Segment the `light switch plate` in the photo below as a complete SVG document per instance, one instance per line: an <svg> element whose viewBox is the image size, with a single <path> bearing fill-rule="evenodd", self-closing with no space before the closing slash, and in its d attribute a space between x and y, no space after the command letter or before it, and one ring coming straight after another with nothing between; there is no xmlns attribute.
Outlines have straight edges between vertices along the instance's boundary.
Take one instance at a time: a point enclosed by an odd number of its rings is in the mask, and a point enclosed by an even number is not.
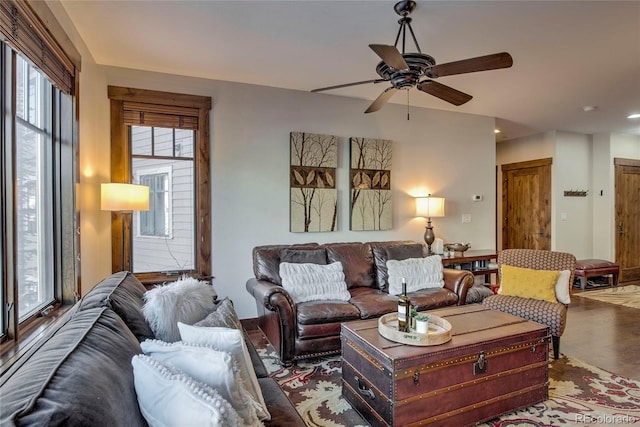
<svg viewBox="0 0 640 427"><path fill-rule="evenodd" d="M471 223L472 221L472 219L471 214L462 214L462 223L464 224Z"/></svg>

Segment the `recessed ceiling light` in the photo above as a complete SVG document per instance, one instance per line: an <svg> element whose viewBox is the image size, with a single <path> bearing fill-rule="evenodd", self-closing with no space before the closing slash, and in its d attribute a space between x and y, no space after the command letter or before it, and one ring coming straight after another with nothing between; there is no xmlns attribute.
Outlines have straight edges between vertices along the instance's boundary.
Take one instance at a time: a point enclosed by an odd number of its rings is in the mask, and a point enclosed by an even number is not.
<svg viewBox="0 0 640 427"><path fill-rule="evenodd" d="M592 112L598 109L598 107L594 105L587 105L582 108L584 112Z"/></svg>
<svg viewBox="0 0 640 427"><path fill-rule="evenodd" d="M640 113L636 113L632 114L630 114L630 115L626 117L629 119L633 119L640 118Z"/></svg>
<svg viewBox="0 0 640 427"><path fill-rule="evenodd" d="M497 134L499 134L501 131L498 129L494 129L494 133Z"/></svg>

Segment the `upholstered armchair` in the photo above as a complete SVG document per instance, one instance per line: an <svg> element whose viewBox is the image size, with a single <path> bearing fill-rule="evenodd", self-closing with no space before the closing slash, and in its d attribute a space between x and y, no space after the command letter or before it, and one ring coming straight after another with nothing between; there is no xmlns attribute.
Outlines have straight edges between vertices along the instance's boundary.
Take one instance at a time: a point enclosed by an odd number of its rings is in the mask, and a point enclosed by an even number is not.
<svg viewBox="0 0 640 427"><path fill-rule="evenodd" d="M497 261L500 267L499 274L503 293L491 296L483 300L483 304L493 309L509 313L542 324L549 326L553 345L554 358L558 360L559 354L560 337L565 330L570 288L573 281L576 263L576 259L573 255L568 253L544 250L520 249L509 249L499 252ZM556 298L551 298L557 302L547 300L520 296L519 288L528 286L524 280L520 283L509 283L510 292L505 292L507 283L503 282L504 265L535 270L541 270L565 272L557 275L561 280L556 280L554 289ZM523 295L531 295L530 289L521 289Z"/></svg>

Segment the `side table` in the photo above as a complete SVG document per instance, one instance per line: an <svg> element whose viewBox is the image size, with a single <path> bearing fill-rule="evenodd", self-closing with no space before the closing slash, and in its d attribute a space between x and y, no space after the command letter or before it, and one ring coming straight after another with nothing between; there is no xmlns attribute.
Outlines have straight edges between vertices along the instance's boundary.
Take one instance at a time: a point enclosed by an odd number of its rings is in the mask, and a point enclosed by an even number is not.
<svg viewBox="0 0 640 427"><path fill-rule="evenodd" d="M489 261L497 260L497 252L494 250L471 250L461 253L456 252L453 256L446 255L442 255L442 260L444 267L453 268L470 271L475 276L484 275L485 282L495 293L497 289L493 289L491 278L492 273L496 275L496 284L497 282L498 268L489 268Z"/></svg>

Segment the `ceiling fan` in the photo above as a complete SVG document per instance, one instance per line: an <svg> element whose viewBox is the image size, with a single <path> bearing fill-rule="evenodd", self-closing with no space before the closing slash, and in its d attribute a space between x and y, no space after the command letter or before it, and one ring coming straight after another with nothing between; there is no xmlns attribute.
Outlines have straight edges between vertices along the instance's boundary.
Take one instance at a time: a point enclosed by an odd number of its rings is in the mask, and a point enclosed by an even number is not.
<svg viewBox="0 0 640 427"><path fill-rule="evenodd" d="M376 71L380 78L315 89L310 92L318 92L359 85L373 83L390 82L391 86L384 90L373 102L364 113L377 112L398 90L415 88L457 106L461 105L471 100L472 96L435 81L438 77L512 67L513 62L512 57L505 52L472 58L437 65L434 58L421 52L412 28L410 15L416 7L416 2L411 0L404 0L395 4L394 11L402 17L397 21L400 25L394 45L369 44L369 46L382 60L376 67ZM407 27L418 52L411 53L405 51ZM402 35L402 53L396 48Z"/></svg>

